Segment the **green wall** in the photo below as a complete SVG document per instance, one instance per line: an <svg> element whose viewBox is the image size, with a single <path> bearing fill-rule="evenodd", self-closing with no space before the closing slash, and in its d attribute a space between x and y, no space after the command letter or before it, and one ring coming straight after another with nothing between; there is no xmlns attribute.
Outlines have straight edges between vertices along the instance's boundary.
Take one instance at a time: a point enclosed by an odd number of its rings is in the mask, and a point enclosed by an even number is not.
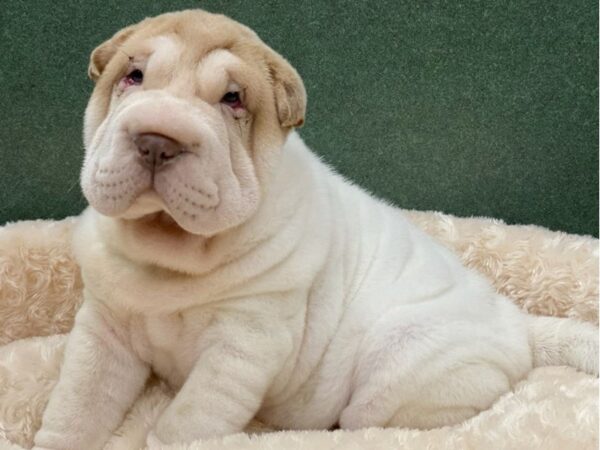
<svg viewBox="0 0 600 450"><path fill-rule="evenodd" d="M403 207L438 210L459 215L481 215L499 217L511 223L533 223L565 231L598 235L598 4L581 0L427 2L423 1L217 1L29 1L3 0L0 8L0 222L36 218L59 218L79 212L84 206L77 179L83 153L81 134L82 113L93 83L85 78L89 51L124 25L164 11L195 7L225 13L254 28L264 40L294 63L305 81L309 97L307 123L300 133L311 147L347 177Z"/></svg>

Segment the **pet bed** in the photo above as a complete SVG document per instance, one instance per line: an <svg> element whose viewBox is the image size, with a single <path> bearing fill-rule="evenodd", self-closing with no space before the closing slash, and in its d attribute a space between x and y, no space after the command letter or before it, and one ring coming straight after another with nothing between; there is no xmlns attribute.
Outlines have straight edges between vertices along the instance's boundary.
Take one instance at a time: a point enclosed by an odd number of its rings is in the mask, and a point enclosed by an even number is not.
<svg viewBox="0 0 600 450"><path fill-rule="evenodd" d="M32 221L13 223L0 228L0 450L17 450L30 448L50 392L57 379L65 343L81 298L82 283L77 265L70 252L70 235L77 218L70 218L60 221ZM598 379L568 367L545 367L536 369L486 411L460 425L425 431L418 430L373 428L354 431L275 431L255 422L251 423L245 433L182 445L163 446L163 450L214 450L287 449L291 450L370 449L507 449L581 450L598 448ZM532 314L560 316L598 323L598 240L591 237L570 235L534 226L516 226L486 218L460 218L433 212L406 211L410 219L436 239L455 251L466 265L484 274L497 289ZM105 450L131 450L145 447L145 435L173 394L165 384L152 378L108 444Z"/></svg>

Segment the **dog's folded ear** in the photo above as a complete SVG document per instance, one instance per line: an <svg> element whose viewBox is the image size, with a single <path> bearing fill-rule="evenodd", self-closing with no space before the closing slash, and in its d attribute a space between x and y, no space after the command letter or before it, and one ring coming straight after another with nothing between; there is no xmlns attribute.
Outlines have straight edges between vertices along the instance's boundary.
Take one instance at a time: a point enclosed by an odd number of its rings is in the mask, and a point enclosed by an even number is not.
<svg viewBox="0 0 600 450"><path fill-rule="evenodd" d="M90 61L88 69L88 75L91 80L95 82L100 76L109 62L115 54L120 46L130 37L137 27L137 25L132 25L121 30L108 40L101 44L93 50L90 56Z"/></svg>
<svg viewBox="0 0 600 450"><path fill-rule="evenodd" d="M281 126L285 128L294 127L299 127L304 123L306 108L306 93L304 85L301 78L295 69L280 55L269 49L267 60L269 66L269 70L273 85L276 105L279 119Z"/></svg>

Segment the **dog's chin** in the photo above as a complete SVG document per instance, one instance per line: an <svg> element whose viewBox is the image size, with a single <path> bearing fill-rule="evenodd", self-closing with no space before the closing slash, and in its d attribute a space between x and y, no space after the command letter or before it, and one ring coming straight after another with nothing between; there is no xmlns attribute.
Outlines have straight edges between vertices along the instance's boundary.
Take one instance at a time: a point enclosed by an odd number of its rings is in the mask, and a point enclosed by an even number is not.
<svg viewBox="0 0 600 450"><path fill-rule="evenodd" d="M135 222L142 228L150 228L156 232L160 232L167 233L173 236L185 234L193 234L181 227L173 217L165 211L159 211L145 215L136 219L131 220Z"/></svg>
<svg viewBox="0 0 600 450"><path fill-rule="evenodd" d="M157 231L162 231L170 234L189 233L189 231L184 229L169 213L164 203L158 194L153 190L148 190L140 195L127 210L116 218L125 221L131 225L138 225L142 228L151 228Z"/></svg>
<svg viewBox="0 0 600 450"><path fill-rule="evenodd" d="M164 203L158 194L153 190L147 190L140 195L124 212L118 215L118 218L128 220L136 220L141 219L147 216L166 211Z"/></svg>

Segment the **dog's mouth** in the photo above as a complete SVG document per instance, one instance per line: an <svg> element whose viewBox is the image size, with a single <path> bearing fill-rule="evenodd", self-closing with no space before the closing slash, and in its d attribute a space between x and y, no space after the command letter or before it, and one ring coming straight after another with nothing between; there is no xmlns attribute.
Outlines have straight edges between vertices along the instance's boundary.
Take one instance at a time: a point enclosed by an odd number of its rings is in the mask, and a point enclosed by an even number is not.
<svg viewBox="0 0 600 450"><path fill-rule="evenodd" d="M127 212L119 218L132 225L134 225L138 228L153 232L166 233L173 236L188 234L190 231L185 230L167 210L157 193L153 190L148 190L142 194Z"/></svg>
<svg viewBox="0 0 600 450"><path fill-rule="evenodd" d="M134 220L138 222L141 226L172 235L183 234L189 233L181 227L172 216L165 211L158 211L160 212L151 213Z"/></svg>
<svg viewBox="0 0 600 450"><path fill-rule="evenodd" d="M123 213L118 216L123 220L139 222L142 225L151 227L161 231L172 232L189 232L184 225L179 222L183 219L190 218L194 220L199 214L214 211L219 204L218 199L209 206L204 206L199 203L188 204L190 200L182 204L177 202L182 196L175 196L170 192L171 195L164 195L154 184L150 186L135 199L129 208ZM195 209L184 209L186 207Z"/></svg>

